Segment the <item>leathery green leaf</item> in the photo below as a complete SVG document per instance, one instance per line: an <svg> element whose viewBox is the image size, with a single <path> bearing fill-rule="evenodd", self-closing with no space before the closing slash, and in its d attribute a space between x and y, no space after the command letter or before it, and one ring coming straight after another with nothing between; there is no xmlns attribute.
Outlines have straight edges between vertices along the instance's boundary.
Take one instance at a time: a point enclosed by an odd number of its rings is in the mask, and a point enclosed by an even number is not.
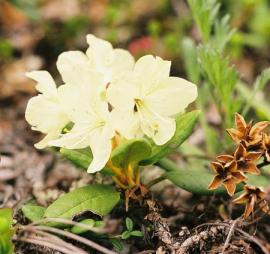
<svg viewBox="0 0 270 254"><path fill-rule="evenodd" d="M125 141L115 148L112 153L111 158L112 161L114 165L121 168L125 168L130 164L136 164L142 160L148 158L151 154L151 144L145 139L130 139L132 140Z"/></svg>
<svg viewBox="0 0 270 254"><path fill-rule="evenodd" d="M60 151L61 154L67 159L71 161L74 165L78 167L86 170L90 164L92 160L93 157L92 156L91 150L87 148L88 149L80 149L72 150L64 148L61 148Z"/></svg>
<svg viewBox="0 0 270 254"><path fill-rule="evenodd" d="M12 227L13 218L12 213L12 209L8 208L3 208L1 209L0 210L0 253L3 254L12 254L13 252L13 250L12 237L14 233L14 229Z"/></svg>
<svg viewBox="0 0 270 254"><path fill-rule="evenodd" d="M44 207L29 203L30 204L27 204L23 205L22 210L23 213L26 218L33 222L36 221L37 221L43 218L46 208L44 208Z"/></svg>
<svg viewBox="0 0 270 254"><path fill-rule="evenodd" d="M83 228L78 225L76 225L71 228L71 232L75 234L81 234L86 232L90 230L89 229ZM90 227L95 227L95 220L91 219L86 219L82 221L79 222L82 224L84 224Z"/></svg>
<svg viewBox="0 0 270 254"><path fill-rule="evenodd" d="M179 115L176 118L176 131L174 135L168 142L163 145L159 146L152 144L152 152L150 157L144 160L139 164L143 165L147 165L156 163L158 161L170 153L174 151L190 136L197 121L200 113L197 109L193 111Z"/></svg>
<svg viewBox="0 0 270 254"><path fill-rule="evenodd" d="M180 167L172 161L168 159L163 159L157 164L162 168L166 170L164 177L166 178L179 187L195 194L202 195L211 195L215 194L222 195L227 195L227 193L223 186L215 190L208 190L208 186L211 182L214 176L214 175L211 171L204 168L192 168L185 169ZM243 186L242 184L237 184L237 191L241 190Z"/></svg>
<svg viewBox="0 0 270 254"><path fill-rule="evenodd" d="M96 184L98 185L93 185L81 187L74 190L64 195L59 198L48 207L45 212L44 217L49 218L60 218L71 219L75 216L82 213L82 212L89 211L100 216L107 215L114 207L118 202L120 198L120 194L111 186Z"/></svg>

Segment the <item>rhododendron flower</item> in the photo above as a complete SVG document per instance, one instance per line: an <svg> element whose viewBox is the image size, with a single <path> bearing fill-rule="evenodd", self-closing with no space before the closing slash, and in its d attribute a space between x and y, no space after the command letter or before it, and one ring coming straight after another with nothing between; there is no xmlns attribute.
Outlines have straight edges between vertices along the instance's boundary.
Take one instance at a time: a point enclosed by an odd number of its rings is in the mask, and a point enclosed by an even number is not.
<svg viewBox="0 0 270 254"><path fill-rule="evenodd" d="M171 62L163 60L161 58L148 55L139 59L136 63L132 72L127 72L120 78L113 80L108 89L107 94L108 99L113 108L112 114L114 119L115 127L124 137L128 139L145 135L152 139L158 145L162 145L172 138L176 129L176 123L173 116L184 111L187 106L197 98L197 89L195 85L183 79L169 76Z"/></svg>
<svg viewBox="0 0 270 254"><path fill-rule="evenodd" d="M70 118L74 124L73 128L68 133L62 134L60 138L49 143L49 145L71 149L78 149L90 147L93 155L93 159L89 166L88 171L89 173L93 173L102 169L109 159L112 147L111 140L113 137L115 132L111 124L110 112L108 110L108 105L100 96L100 91L102 87L103 80L101 76L96 73L91 73L92 80L90 85L83 85L79 86L72 84L62 86L59 90L63 104L67 105L66 108L69 113Z"/></svg>
<svg viewBox="0 0 270 254"><path fill-rule="evenodd" d="M35 146L40 149L45 148L51 140L58 138L63 128L70 122L69 118L64 109L64 107L61 103L59 96L59 92L53 79L50 74L46 71L35 71L27 73L26 72L26 76L38 82L37 83L36 88L41 94L30 99L27 106L25 114L26 119L28 123L32 125L32 129L39 131L47 135L38 143Z"/></svg>
<svg viewBox="0 0 270 254"><path fill-rule="evenodd" d="M132 55L126 50L116 48L115 50L109 42L96 37L92 34L87 35L87 40L89 47L86 52L86 54L80 51L68 51L63 53L59 55L57 63L57 67L65 83L73 84L84 83L89 83L89 77L91 81L91 77L89 75L89 70L96 71L103 75L103 79L105 84L109 83L114 78L124 72L132 69L134 65L134 59Z"/></svg>

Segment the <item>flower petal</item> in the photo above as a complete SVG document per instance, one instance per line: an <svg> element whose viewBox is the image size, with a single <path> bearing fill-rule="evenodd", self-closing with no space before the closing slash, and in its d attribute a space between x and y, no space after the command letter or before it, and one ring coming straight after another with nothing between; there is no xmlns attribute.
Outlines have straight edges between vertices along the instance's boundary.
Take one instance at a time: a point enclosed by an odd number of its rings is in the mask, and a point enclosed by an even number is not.
<svg viewBox="0 0 270 254"><path fill-rule="evenodd" d="M174 77L167 77L159 83L157 88L144 99L146 106L150 108L154 111L163 116L171 116L184 111L187 106L196 99L197 95L197 86L192 83L180 78Z"/></svg>
<svg viewBox="0 0 270 254"><path fill-rule="evenodd" d="M239 132L244 133L245 133L246 128L247 126L246 122L243 117L243 115L242 117L239 113L235 113L235 123L237 128Z"/></svg>
<svg viewBox="0 0 270 254"><path fill-rule="evenodd" d="M231 128L226 130L234 142L235 141L237 143L238 143L242 140L243 136L241 132L235 129Z"/></svg>
<svg viewBox="0 0 270 254"><path fill-rule="evenodd" d="M158 57L155 57L151 55L147 55L138 59L135 65L134 70L135 76L137 76L138 80L138 84L140 85L141 89L143 95L146 95L150 93L155 89L159 82L168 77L169 76L171 63L170 61L166 61Z"/></svg>
<svg viewBox="0 0 270 254"><path fill-rule="evenodd" d="M267 121L262 121L257 123L251 128L250 132L250 136L252 136L260 134L263 130L269 126L269 122Z"/></svg>
<svg viewBox="0 0 270 254"><path fill-rule="evenodd" d="M237 198L233 200L234 203L239 204L243 204L247 202L248 202L249 198L249 195L246 193L241 194L238 198Z"/></svg>
<svg viewBox="0 0 270 254"><path fill-rule="evenodd" d="M104 81L109 83L112 79L112 66L114 62L115 57L115 53L112 46L109 42L102 39L98 38L91 34L90 34L86 36L87 40L88 45L89 43L89 48L87 49L86 54L89 58L91 65L95 66L96 70L103 74L104 76Z"/></svg>
<svg viewBox="0 0 270 254"><path fill-rule="evenodd" d="M61 135L61 137L59 139L53 140L50 142L49 141L49 145L57 147L61 147L69 149L81 149L89 146L89 141L91 133L91 127L83 129L82 128L80 125L75 124L71 131L65 134Z"/></svg>
<svg viewBox="0 0 270 254"><path fill-rule="evenodd" d="M217 174L213 179L211 183L209 184L208 189L211 190L216 189L221 185L222 181L222 180Z"/></svg>
<svg viewBox="0 0 270 254"><path fill-rule="evenodd" d="M255 162L261 157L262 153L260 152L248 152L245 158L248 160L254 161Z"/></svg>
<svg viewBox="0 0 270 254"><path fill-rule="evenodd" d="M215 161L214 161L212 162L211 163L211 167L213 171L219 174L224 171L223 165L219 162Z"/></svg>
<svg viewBox="0 0 270 254"><path fill-rule="evenodd" d="M112 67L113 77L117 77L120 73L127 71L131 71L133 69L135 62L133 57L129 52L129 51L116 48L118 49L114 49L114 59Z"/></svg>
<svg viewBox="0 0 270 254"><path fill-rule="evenodd" d="M247 178L242 172L238 171L239 172L233 172L231 173L233 177L234 177L240 182L247 180Z"/></svg>
<svg viewBox="0 0 270 254"><path fill-rule="evenodd" d="M30 99L28 103L26 108L25 117L28 123L32 125L34 129L46 134L51 131L58 130L64 128L66 124L68 124L69 120L67 116L63 111L59 104L59 103L53 101L48 99L42 95L38 95Z"/></svg>
<svg viewBox="0 0 270 254"><path fill-rule="evenodd" d="M101 170L105 166L108 161L109 160L112 148L112 143L111 139L113 135L112 134L111 127L107 124L105 127L98 129L95 130L90 139L90 147L93 155L93 159L87 171L89 173L94 173Z"/></svg>
<svg viewBox="0 0 270 254"><path fill-rule="evenodd" d="M111 112L112 120L113 124L116 130L127 139L142 137L143 135L142 131L140 129L140 120L138 114L133 111L133 110L115 109Z"/></svg>
<svg viewBox="0 0 270 254"><path fill-rule="evenodd" d="M254 162L249 162L251 163L246 163L245 167L240 169L244 171L242 172L246 172L251 174L258 175L260 174L260 171L257 167Z"/></svg>
<svg viewBox="0 0 270 254"><path fill-rule="evenodd" d="M37 149L43 149L49 146L50 141L54 140L58 138L61 132L62 131L58 129L58 130L53 131L48 134L40 141L34 145Z"/></svg>
<svg viewBox="0 0 270 254"><path fill-rule="evenodd" d="M135 105L135 98L139 98L139 89L132 78L132 73L127 72L127 73L112 81L107 90L106 96L110 104L114 107L118 109L133 110L133 109Z"/></svg>
<svg viewBox="0 0 270 254"><path fill-rule="evenodd" d="M244 218L246 218L253 212L256 201L256 196L252 196L250 200L247 202L244 214Z"/></svg>
<svg viewBox="0 0 270 254"><path fill-rule="evenodd" d="M232 155L221 155L217 157L216 156L216 160L218 160L220 162L225 164L232 161L234 158Z"/></svg>
<svg viewBox="0 0 270 254"><path fill-rule="evenodd" d="M233 196L234 192L235 194L236 187L235 180L232 178L224 182L223 183L224 187L226 188L227 192L230 196Z"/></svg>
<svg viewBox="0 0 270 254"><path fill-rule="evenodd" d="M138 113L140 116L140 120L141 128L145 135L146 135L150 138L158 145L162 145L164 144L172 138L175 132L176 128L176 124L175 119L167 117L163 117L150 111L150 110L145 107L140 107Z"/></svg>
<svg viewBox="0 0 270 254"><path fill-rule="evenodd" d="M26 75L27 77L32 79L36 81L37 82L36 89L46 97L48 98L52 98L56 97L57 93L57 90L56 85L53 79L50 74L46 71L34 71L30 72L27 72Z"/></svg>
<svg viewBox="0 0 270 254"><path fill-rule="evenodd" d="M91 71L89 74L89 70L91 70L91 66L90 66L88 57L83 53L80 51L68 51L59 55L58 59L56 64L64 82L64 83L71 84L77 84L75 85L86 84L91 83Z"/></svg>
<svg viewBox="0 0 270 254"><path fill-rule="evenodd" d="M237 161L238 160L242 158L242 157L246 158L245 157L246 150L242 143L240 143L237 148L234 155Z"/></svg>

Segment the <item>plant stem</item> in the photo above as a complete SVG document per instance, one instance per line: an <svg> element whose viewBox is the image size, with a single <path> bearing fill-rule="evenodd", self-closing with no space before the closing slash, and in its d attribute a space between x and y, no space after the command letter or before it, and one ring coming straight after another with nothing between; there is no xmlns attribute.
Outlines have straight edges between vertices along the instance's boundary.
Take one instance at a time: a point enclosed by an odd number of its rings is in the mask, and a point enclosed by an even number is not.
<svg viewBox="0 0 270 254"><path fill-rule="evenodd" d="M108 254L116 254L116 252L110 250L88 239L84 238L72 233L62 230L55 228L44 226L36 226L37 229L40 230L58 234L72 239L82 243L92 248L97 250L101 253Z"/></svg>
<svg viewBox="0 0 270 254"><path fill-rule="evenodd" d="M264 161L256 166L259 168L261 168L265 166L270 165L270 162L269 162L265 160L266 161Z"/></svg>
<svg viewBox="0 0 270 254"><path fill-rule="evenodd" d="M25 242L28 243L38 245L59 251L65 254L74 254L74 250L71 250L67 248L60 246L56 244L51 243L47 241L46 240L45 242L46 238L42 239L34 237L20 237L18 238L14 238L15 241Z"/></svg>
<svg viewBox="0 0 270 254"><path fill-rule="evenodd" d="M134 176L133 167L129 164L127 169L126 172L127 180L130 188L131 187L132 187L136 185L135 181L133 180Z"/></svg>

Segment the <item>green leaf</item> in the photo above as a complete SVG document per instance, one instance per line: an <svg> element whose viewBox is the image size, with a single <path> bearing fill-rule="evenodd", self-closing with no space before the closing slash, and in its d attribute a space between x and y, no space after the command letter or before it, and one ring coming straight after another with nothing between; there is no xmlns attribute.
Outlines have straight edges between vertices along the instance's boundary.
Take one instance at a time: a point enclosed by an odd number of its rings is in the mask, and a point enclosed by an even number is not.
<svg viewBox="0 0 270 254"><path fill-rule="evenodd" d="M132 233L128 231L124 231L121 236L122 239L124 240L130 238L131 234Z"/></svg>
<svg viewBox="0 0 270 254"><path fill-rule="evenodd" d="M131 234L130 232L131 236L139 237L143 237L144 236L143 232L142 232L138 230L134 230L136 231L132 231Z"/></svg>
<svg viewBox="0 0 270 254"><path fill-rule="evenodd" d="M133 229L133 225L134 227L133 222L128 216L125 221L126 222L126 226L128 231L132 231Z"/></svg>
<svg viewBox="0 0 270 254"><path fill-rule="evenodd" d="M9 221L5 218L0 218L0 234L2 234L9 229Z"/></svg>
<svg viewBox="0 0 270 254"><path fill-rule="evenodd" d="M253 98L256 97L257 93L253 91L245 85L241 83L238 83L237 86L238 91L241 95L246 100L249 105L249 106L253 107L258 115L263 119L265 119L270 120L270 105L265 99L260 97L261 98L258 100Z"/></svg>
<svg viewBox="0 0 270 254"><path fill-rule="evenodd" d="M61 148L60 151L61 154L67 159L71 161L74 165L78 167L86 170L89 166L93 158L92 154L90 149L86 148L87 149L80 149L72 150L64 148Z"/></svg>
<svg viewBox="0 0 270 254"><path fill-rule="evenodd" d="M97 220L99 221L95 221L95 223L94 227L96 227L96 228L104 226L104 222L101 220Z"/></svg>
<svg viewBox="0 0 270 254"><path fill-rule="evenodd" d="M206 189L211 182L214 176L212 172L204 168L196 169L192 168L184 169L181 168L176 164L172 161L168 159L164 159L159 161L158 165L162 168L166 169L168 171L163 176L168 179L173 183L179 187L193 193L200 195L226 194L227 193L224 187L219 188L215 190L210 190ZM241 189L242 185L238 185L236 189Z"/></svg>
<svg viewBox="0 0 270 254"><path fill-rule="evenodd" d="M220 188L214 191L209 191L207 188L208 186L211 182L213 178L213 174L202 169L203 170L194 170L192 169L184 170L180 169L182 170L175 170L168 172L165 173L165 177L179 187L193 193L201 195L211 195L214 193L218 194L222 193L226 193L225 192L224 188Z"/></svg>
<svg viewBox="0 0 270 254"><path fill-rule="evenodd" d="M44 208L44 207L32 204L25 204L27 205L23 205L22 210L23 213L26 218L33 222L36 221L37 221L43 218L46 208Z"/></svg>
<svg viewBox="0 0 270 254"><path fill-rule="evenodd" d="M13 252L13 250L12 237L14 233L14 231L12 227L13 220L12 211L10 208L4 208L0 209L0 253L3 254L12 254Z"/></svg>
<svg viewBox="0 0 270 254"><path fill-rule="evenodd" d="M71 228L71 232L75 234L81 234L86 232L90 230L89 229L83 228L78 225L76 225ZM84 224L90 227L95 227L95 222L96 224L95 220L91 219L86 219L79 222L83 224Z"/></svg>
<svg viewBox="0 0 270 254"><path fill-rule="evenodd" d="M121 168L126 168L130 163L135 164L136 164L142 160L148 158L151 154L151 144L145 139L130 139L132 140L125 141L115 148L112 152L111 158L114 165Z"/></svg>
<svg viewBox="0 0 270 254"><path fill-rule="evenodd" d="M262 175L254 175L249 174L247 175L248 179L247 184L248 182L248 184L262 187L266 187L269 186L270 182L270 177L266 175L260 174Z"/></svg>
<svg viewBox="0 0 270 254"><path fill-rule="evenodd" d="M255 82L253 86L253 89L249 91L249 90L246 85L239 84L240 87L239 88L240 90L243 89L243 94L241 93L246 101L247 102L242 112L242 115L245 116L248 112L250 108L252 105L253 104L249 102L256 101L256 102L253 107L256 109L255 105L259 107L260 109L261 97L260 100L256 100L256 96L260 93L262 93L268 83L270 79L270 68L266 68L268 69L263 70L261 74L257 77ZM241 86L244 86L242 89ZM268 108L270 107L268 104Z"/></svg>
<svg viewBox="0 0 270 254"><path fill-rule="evenodd" d="M152 152L150 158L144 160L139 164L143 165L147 165L156 163L158 161L170 153L174 151L190 136L197 121L200 113L198 110L195 110L184 114L178 115L176 119L176 131L174 135L171 140L169 140L166 144L159 146L158 146L154 144L152 146Z"/></svg>
<svg viewBox="0 0 270 254"><path fill-rule="evenodd" d="M200 73L200 67L197 63L197 51L195 43L192 39L187 37L182 40L182 45L184 61L185 69L187 73L188 79L189 81L190 79L193 83L197 84L199 83Z"/></svg>
<svg viewBox="0 0 270 254"><path fill-rule="evenodd" d="M8 227L11 227L12 226L13 218L13 214L12 209L8 208L0 208L0 218L6 219L8 223Z"/></svg>
<svg viewBox="0 0 270 254"><path fill-rule="evenodd" d="M103 216L108 214L118 202L120 198L120 194L114 188L110 186L97 184L97 185L86 186L78 188L74 190L69 193L65 194L59 198L48 207L45 212L44 216L48 218L59 218L72 219L74 216L86 211L90 211L100 216Z"/></svg>
<svg viewBox="0 0 270 254"><path fill-rule="evenodd" d="M192 11L192 14L195 20L203 38L204 42L207 42L209 39L213 25L215 21L220 7L220 3L217 3L217 0L188 0L188 3Z"/></svg>
<svg viewBox="0 0 270 254"><path fill-rule="evenodd" d="M115 239L111 239L111 242L115 249L120 252L124 249L122 244L119 240Z"/></svg>

